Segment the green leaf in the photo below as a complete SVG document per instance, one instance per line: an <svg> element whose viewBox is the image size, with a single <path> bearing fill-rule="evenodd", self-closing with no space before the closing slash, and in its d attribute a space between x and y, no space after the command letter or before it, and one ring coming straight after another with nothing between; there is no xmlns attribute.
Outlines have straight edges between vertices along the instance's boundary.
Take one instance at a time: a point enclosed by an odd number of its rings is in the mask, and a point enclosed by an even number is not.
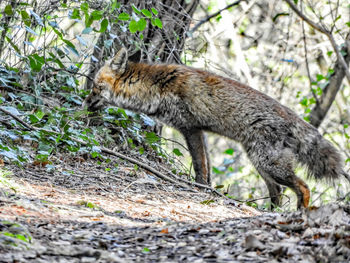
<svg viewBox="0 0 350 263"><path fill-rule="evenodd" d="M15 50L18 54L21 54L21 52L17 45L13 43L11 39L7 36L5 36L6 39L9 44L10 42L10 44Z"/></svg>
<svg viewBox="0 0 350 263"><path fill-rule="evenodd" d="M70 18L73 19L79 19L80 21L81 18L79 10L75 8L75 10L74 8L70 15Z"/></svg>
<svg viewBox="0 0 350 263"><path fill-rule="evenodd" d="M148 143L151 144L155 143L161 140L160 139L156 134L157 133L151 132L146 132L146 138L145 138Z"/></svg>
<svg viewBox="0 0 350 263"><path fill-rule="evenodd" d="M139 167L137 164L134 164L134 170L137 171L138 171Z"/></svg>
<svg viewBox="0 0 350 263"><path fill-rule="evenodd" d="M72 42L68 41L70 40L63 39L63 41L68 47L75 55L79 56L79 53Z"/></svg>
<svg viewBox="0 0 350 263"><path fill-rule="evenodd" d="M349 27L350 27L350 22L346 22L345 24Z"/></svg>
<svg viewBox="0 0 350 263"><path fill-rule="evenodd" d="M142 9L141 11L143 15L145 15L147 18L151 18L152 16L151 12L150 11L146 9Z"/></svg>
<svg viewBox="0 0 350 263"><path fill-rule="evenodd" d="M141 12L133 3L131 6L133 10L136 14L141 14Z"/></svg>
<svg viewBox="0 0 350 263"><path fill-rule="evenodd" d="M212 167L213 172L216 174L224 174L224 172L219 170L217 167Z"/></svg>
<svg viewBox="0 0 350 263"><path fill-rule="evenodd" d="M32 124L34 124L38 122L40 120L33 114L29 114L28 116L31 123Z"/></svg>
<svg viewBox="0 0 350 263"><path fill-rule="evenodd" d="M21 16L21 17L25 25L29 27L31 24L31 22L29 14L24 10L23 10L20 12Z"/></svg>
<svg viewBox="0 0 350 263"><path fill-rule="evenodd" d="M119 4L117 0L114 0L111 6L111 11L114 11L115 9L119 9L121 5L120 2Z"/></svg>
<svg viewBox="0 0 350 263"><path fill-rule="evenodd" d="M124 21L130 20L130 15L128 13L122 12L124 13L119 14L118 19Z"/></svg>
<svg viewBox="0 0 350 263"><path fill-rule="evenodd" d="M143 31L146 27L147 23L145 19L143 18L142 18L137 22L138 30L139 31Z"/></svg>
<svg viewBox="0 0 350 263"><path fill-rule="evenodd" d="M177 148L175 148L174 147L173 152L176 156L183 156L183 155L179 149Z"/></svg>
<svg viewBox="0 0 350 263"><path fill-rule="evenodd" d="M27 239L27 237L23 235L19 234L15 234L8 232L0 232L0 234L4 234L2 235L7 236L21 240L28 243L29 241L30 243L30 238Z"/></svg>
<svg viewBox="0 0 350 263"><path fill-rule="evenodd" d="M199 203L204 205L208 205L215 202L214 201L214 200L210 199L209 200L205 200Z"/></svg>
<svg viewBox="0 0 350 263"><path fill-rule="evenodd" d="M220 189L224 188L224 185L217 185L216 184L215 189Z"/></svg>
<svg viewBox="0 0 350 263"><path fill-rule="evenodd" d="M45 113L39 110L39 111L36 112L35 115L40 121L45 115Z"/></svg>
<svg viewBox="0 0 350 263"><path fill-rule="evenodd" d="M308 100L305 96L300 103L301 105L306 106L308 105Z"/></svg>
<svg viewBox="0 0 350 263"><path fill-rule="evenodd" d="M317 81L323 80L324 78L324 76L320 74L318 74L316 75Z"/></svg>
<svg viewBox="0 0 350 263"><path fill-rule="evenodd" d="M86 207L91 208L95 208L96 207L93 203L89 202L87 202L86 205Z"/></svg>
<svg viewBox="0 0 350 263"><path fill-rule="evenodd" d="M53 30L60 39L63 39L63 37L62 33L57 30L56 28L52 27Z"/></svg>
<svg viewBox="0 0 350 263"><path fill-rule="evenodd" d="M334 23L340 19L341 19L341 15L337 15L339 16L334 20Z"/></svg>
<svg viewBox="0 0 350 263"><path fill-rule="evenodd" d="M13 15L13 10L11 5L6 5L4 9L4 13L8 15L9 16Z"/></svg>
<svg viewBox="0 0 350 263"><path fill-rule="evenodd" d="M129 29L130 33L136 33L138 29L138 25L136 21L135 20L131 20L129 24Z"/></svg>
<svg viewBox="0 0 350 263"><path fill-rule="evenodd" d="M43 56L39 56L38 54L34 54L29 56L28 57L30 66L33 71L38 72L41 70L45 62L45 60Z"/></svg>
<svg viewBox="0 0 350 263"><path fill-rule="evenodd" d="M163 27L162 21L158 18L154 19L154 24L158 27L162 29Z"/></svg>
<svg viewBox="0 0 350 263"><path fill-rule="evenodd" d="M90 15L89 17L86 13L85 17L86 15L85 21L86 19L85 23L86 27L90 27L92 25L93 21L98 20L100 20L103 16L103 11L100 11L97 10L93 11Z"/></svg>
<svg viewBox="0 0 350 263"><path fill-rule="evenodd" d="M85 13L86 12L88 12L89 6L87 2L85 2L80 5L80 9Z"/></svg>
<svg viewBox="0 0 350 263"><path fill-rule="evenodd" d="M90 18L93 20L100 20L103 16L103 11L96 10L94 11L90 14Z"/></svg>
<svg viewBox="0 0 350 263"><path fill-rule="evenodd" d="M153 14L157 16L159 12L154 8L151 9L151 10Z"/></svg>
<svg viewBox="0 0 350 263"><path fill-rule="evenodd" d="M99 32L101 33L105 32L108 26L108 21L105 17L105 19L103 19L100 25L100 29Z"/></svg>
<svg viewBox="0 0 350 263"><path fill-rule="evenodd" d="M228 149L223 153L230 155L233 155L234 151L234 149L230 148Z"/></svg>
<svg viewBox="0 0 350 263"><path fill-rule="evenodd" d="M144 253L149 253L150 251L150 249L146 247L144 247L142 251Z"/></svg>

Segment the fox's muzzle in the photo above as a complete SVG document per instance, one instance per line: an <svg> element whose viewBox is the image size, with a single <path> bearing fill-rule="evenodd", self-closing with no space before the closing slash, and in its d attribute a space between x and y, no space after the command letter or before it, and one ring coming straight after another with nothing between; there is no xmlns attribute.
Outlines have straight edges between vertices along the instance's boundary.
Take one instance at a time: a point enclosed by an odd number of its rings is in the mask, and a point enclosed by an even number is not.
<svg viewBox="0 0 350 263"><path fill-rule="evenodd" d="M85 109L87 108L88 111L91 112L97 111L101 109L105 106L106 101L102 97L98 95L93 92L91 92L89 96L85 99L82 105L82 108Z"/></svg>

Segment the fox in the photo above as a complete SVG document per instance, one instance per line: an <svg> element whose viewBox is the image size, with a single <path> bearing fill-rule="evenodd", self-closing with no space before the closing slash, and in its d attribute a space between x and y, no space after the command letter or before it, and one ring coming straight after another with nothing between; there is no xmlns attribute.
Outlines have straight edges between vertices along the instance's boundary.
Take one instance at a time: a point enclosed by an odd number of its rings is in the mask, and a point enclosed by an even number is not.
<svg viewBox="0 0 350 263"><path fill-rule="evenodd" d="M297 165L305 166L309 177L331 181L338 179L341 175L350 181L350 177L344 170L342 157L335 147L319 133L316 128L302 119L290 109L269 96L249 86L232 79L202 70L178 64L154 64L140 63L129 61L127 48L121 48L114 57L107 61L96 73L92 90L83 103L83 107L90 112L94 112L108 105L112 105L138 113L143 113L178 130L183 134L191 156L195 174L195 182L202 184L211 185L211 168L206 139L206 131L227 137L241 144L250 160L266 184L271 202L274 207L281 206L283 187L288 187L297 195L297 209L308 208L310 199L310 192L308 186L303 180L296 176L294 171Z"/></svg>

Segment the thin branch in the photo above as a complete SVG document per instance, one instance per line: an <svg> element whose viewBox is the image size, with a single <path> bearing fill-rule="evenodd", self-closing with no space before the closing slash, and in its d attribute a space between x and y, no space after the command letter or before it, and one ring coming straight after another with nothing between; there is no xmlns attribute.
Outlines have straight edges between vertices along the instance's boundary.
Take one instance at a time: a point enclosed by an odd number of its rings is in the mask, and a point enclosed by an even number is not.
<svg viewBox="0 0 350 263"><path fill-rule="evenodd" d="M228 9L239 4L241 4L239 3L245 0L239 0L233 3L232 3L216 12L211 15L207 16L207 17L200 21L188 32L190 35L194 33L201 25L207 22L213 18L217 16L223 11Z"/></svg>
<svg viewBox="0 0 350 263"><path fill-rule="evenodd" d="M49 65L49 69L57 71L57 72L62 71L72 74L73 74L83 77L87 78L89 81L93 81L93 78L86 74L70 70L63 68L57 68L50 66Z"/></svg>
<svg viewBox="0 0 350 263"><path fill-rule="evenodd" d="M307 47L306 42L306 38L304 22L303 20L301 24L302 25L303 41L304 45L304 49L305 61L306 65L307 73L309 80L310 89L315 100L316 100L316 104L320 103L319 102L314 90L312 89L311 82L312 82L311 77L309 66L308 57ZM302 11L302 1L300 1L300 8Z"/></svg>
<svg viewBox="0 0 350 263"><path fill-rule="evenodd" d="M25 127L28 129L33 130L32 127L33 129L33 127L22 120L22 119L15 115L4 109L2 108L4 107L0 107L0 111L1 111L10 116L20 123Z"/></svg>
<svg viewBox="0 0 350 263"><path fill-rule="evenodd" d="M317 200L321 198L320 197L326 193L329 189L334 188L332 187L327 187L324 191L319 194L318 197L313 200L310 206L314 205Z"/></svg>
<svg viewBox="0 0 350 263"><path fill-rule="evenodd" d="M318 31L326 35L331 43L331 44L333 48L336 53L338 59L345 71L345 75L350 83L350 74L349 69L345 60L338 47L334 38L330 31L329 32L326 28L322 27L314 22L303 14L291 0L285 0L289 5L294 12L304 21L312 27Z"/></svg>
<svg viewBox="0 0 350 263"><path fill-rule="evenodd" d="M322 33L327 35L329 32L324 28L314 22L303 14L291 0L285 0L289 5L294 12L303 20L312 27L318 31Z"/></svg>

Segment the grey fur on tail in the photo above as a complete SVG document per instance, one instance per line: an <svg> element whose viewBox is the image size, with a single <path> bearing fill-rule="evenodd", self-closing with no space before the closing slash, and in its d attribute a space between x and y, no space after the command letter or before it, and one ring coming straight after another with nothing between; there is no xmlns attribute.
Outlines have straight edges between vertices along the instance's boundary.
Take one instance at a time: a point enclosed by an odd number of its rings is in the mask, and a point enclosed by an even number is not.
<svg viewBox="0 0 350 263"><path fill-rule="evenodd" d="M342 174L350 183L350 177L343 169L343 159L338 151L329 141L325 139L312 127L308 133L304 133L301 142L302 144L298 153L298 161L303 164L306 165L309 177L313 177L317 180L324 179L327 181L333 181L339 178Z"/></svg>

